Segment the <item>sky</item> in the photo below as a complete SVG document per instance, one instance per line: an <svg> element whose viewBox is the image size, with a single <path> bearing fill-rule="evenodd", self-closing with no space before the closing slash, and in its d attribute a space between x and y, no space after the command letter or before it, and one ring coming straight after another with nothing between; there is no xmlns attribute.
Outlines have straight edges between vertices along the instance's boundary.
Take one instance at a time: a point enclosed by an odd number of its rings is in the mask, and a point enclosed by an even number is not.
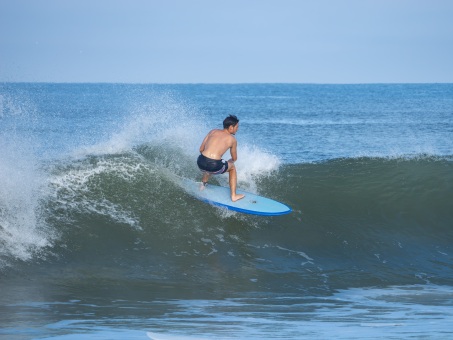
<svg viewBox="0 0 453 340"><path fill-rule="evenodd" d="M414 83L453 82L453 0L0 0L0 82L102 82L125 83Z"/></svg>

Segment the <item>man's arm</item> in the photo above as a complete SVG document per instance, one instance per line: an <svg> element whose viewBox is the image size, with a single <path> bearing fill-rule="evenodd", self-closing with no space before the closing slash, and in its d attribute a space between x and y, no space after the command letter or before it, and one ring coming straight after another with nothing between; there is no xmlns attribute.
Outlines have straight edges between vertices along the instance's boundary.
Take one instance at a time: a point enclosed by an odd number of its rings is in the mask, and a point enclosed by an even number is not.
<svg viewBox="0 0 453 340"><path fill-rule="evenodd" d="M234 163L237 159L237 140L233 137L232 136L233 141L231 146L230 149L231 159Z"/></svg>

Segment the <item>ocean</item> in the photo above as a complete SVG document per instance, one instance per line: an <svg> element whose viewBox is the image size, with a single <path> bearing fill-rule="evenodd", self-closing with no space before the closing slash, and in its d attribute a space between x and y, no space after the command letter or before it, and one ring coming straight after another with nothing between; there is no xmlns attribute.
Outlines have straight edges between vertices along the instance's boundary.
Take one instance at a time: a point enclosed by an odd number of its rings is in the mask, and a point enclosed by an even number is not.
<svg viewBox="0 0 453 340"><path fill-rule="evenodd" d="M345 85L300 84L82 84L0 83L0 339L370 339L453 338L453 84L367 84ZM196 163L200 143L210 129L221 128L223 119L230 114L238 115L238 187L285 203L293 209L289 215L270 217L241 214L206 204L188 195L180 186L177 178L202 179ZM227 186L228 175L217 176L211 182Z"/></svg>

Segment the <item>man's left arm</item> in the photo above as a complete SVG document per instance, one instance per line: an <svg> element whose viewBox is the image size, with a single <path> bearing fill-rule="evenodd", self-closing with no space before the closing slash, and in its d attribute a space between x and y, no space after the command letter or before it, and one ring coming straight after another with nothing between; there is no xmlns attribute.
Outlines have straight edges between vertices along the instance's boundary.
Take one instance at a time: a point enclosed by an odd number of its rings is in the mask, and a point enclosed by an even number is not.
<svg viewBox="0 0 453 340"><path fill-rule="evenodd" d="M233 136L233 140L232 145L230 149L231 159L231 161L235 162L237 159L237 142L235 138Z"/></svg>

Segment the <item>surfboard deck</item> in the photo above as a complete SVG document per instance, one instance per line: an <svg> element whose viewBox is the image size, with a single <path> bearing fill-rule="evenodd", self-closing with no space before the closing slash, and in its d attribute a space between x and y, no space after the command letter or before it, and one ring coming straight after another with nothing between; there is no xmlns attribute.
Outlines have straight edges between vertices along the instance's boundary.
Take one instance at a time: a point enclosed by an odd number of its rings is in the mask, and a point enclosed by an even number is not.
<svg viewBox="0 0 453 340"><path fill-rule="evenodd" d="M215 206L224 207L230 210L248 214L267 216L276 216L290 213L293 210L288 206L278 201L241 190L237 190L237 193L246 195L245 197L235 202L231 202L230 192L230 188L209 184L202 190L200 190L201 183L186 179L181 179L181 184L185 191L189 194L200 200Z"/></svg>

